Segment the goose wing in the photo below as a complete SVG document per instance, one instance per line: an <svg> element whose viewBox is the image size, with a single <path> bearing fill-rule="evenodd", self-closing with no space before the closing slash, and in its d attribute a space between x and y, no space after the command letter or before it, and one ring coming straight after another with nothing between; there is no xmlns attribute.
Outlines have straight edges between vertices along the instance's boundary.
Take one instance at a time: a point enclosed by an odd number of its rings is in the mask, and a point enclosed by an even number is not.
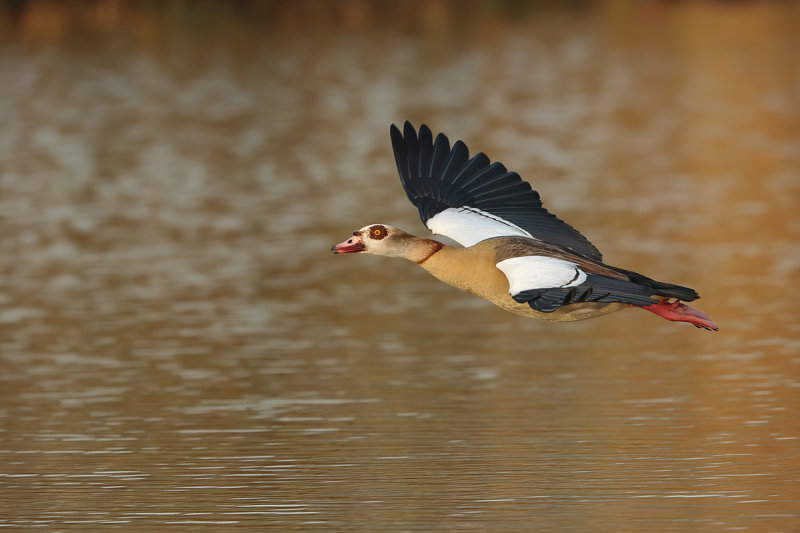
<svg viewBox="0 0 800 533"><path fill-rule="evenodd" d="M460 139L451 147L447 137L440 132L434 140L431 130L424 124L419 127L419 135L407 120L402 132L394 125L389 128L395 157L402 184L410 201L418 208L422 221L433 233L446 236L465 246L470 246L488 238L503 236L529 237L559 246L567 250L598 261L602 259L600 252L578 231L546 210L543 206L538 193L515 172L510 172L499 162L492 163L482 151L469 158L468 147Z"/></svg>
<svg viewBox="0 0 800 533"><path fill-rule="evenodd" d="M649 306L659 302L653 296L678 298L690 301L698 297L697 293L691 288L656 281L634 272L615 268L597 261L574 255L558 247L529 238L511 237L496 240L495 251L496 266L508 279L510 296L519 303L527 303L536 311L551 312L565 305L588 302L623 303L641 306Z"/></svg>

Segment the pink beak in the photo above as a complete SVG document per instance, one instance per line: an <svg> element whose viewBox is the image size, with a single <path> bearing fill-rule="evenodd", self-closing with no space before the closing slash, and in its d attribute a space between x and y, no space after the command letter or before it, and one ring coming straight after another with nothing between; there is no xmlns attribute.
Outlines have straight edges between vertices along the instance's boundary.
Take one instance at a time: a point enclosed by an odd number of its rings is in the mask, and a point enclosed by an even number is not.
<svg viewBox="0 0 800 533"><path fill-rule="evenodd" d="M358 232L354 232L353 237L345 241L335 245L331 249L331 251L336 254L342 253L355 253L364 251L365 247L362 238Z"/></svg>

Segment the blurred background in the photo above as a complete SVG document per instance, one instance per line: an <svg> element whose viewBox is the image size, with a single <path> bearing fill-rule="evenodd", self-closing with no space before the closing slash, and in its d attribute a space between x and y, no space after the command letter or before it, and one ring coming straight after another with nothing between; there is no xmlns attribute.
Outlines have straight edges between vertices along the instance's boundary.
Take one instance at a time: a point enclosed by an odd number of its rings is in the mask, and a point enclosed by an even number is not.
<svg viewBox="0 0 800 533"><path fill-rule="evenodd" d="M800 280L800 5L796 2L670 2L366 1L15 1L0 2L0 526L13 529L174 531L277 530L445 531L484 530L796 531L800 509L800 332L794 300ZM697 305L721 326L714 334L633 309L585 322L558 324L517 317L438 282L408 262L367 256L332 256L328 249L368 223L382 222L427 235L397 178L387 130L405 120L426 124L516 170L540 192L546 207L582 231L612 264L699 290Z"/></svg>

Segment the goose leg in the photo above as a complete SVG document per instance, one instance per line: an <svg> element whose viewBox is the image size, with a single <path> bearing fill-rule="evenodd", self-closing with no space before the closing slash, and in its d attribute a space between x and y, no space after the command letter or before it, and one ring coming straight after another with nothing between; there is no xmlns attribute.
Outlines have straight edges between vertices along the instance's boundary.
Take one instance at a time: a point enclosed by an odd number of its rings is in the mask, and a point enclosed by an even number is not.
<svg viewBox="0 0 800 533"><path fill-rule="evenodd" d="M692 308L677 300L669 303L669 298L663 298L659 303L647 306L633 306L640 307L670 321L679 321L691 323L697 327L716 331L720 328L711 320L709 316L701 311Z"/></svg>

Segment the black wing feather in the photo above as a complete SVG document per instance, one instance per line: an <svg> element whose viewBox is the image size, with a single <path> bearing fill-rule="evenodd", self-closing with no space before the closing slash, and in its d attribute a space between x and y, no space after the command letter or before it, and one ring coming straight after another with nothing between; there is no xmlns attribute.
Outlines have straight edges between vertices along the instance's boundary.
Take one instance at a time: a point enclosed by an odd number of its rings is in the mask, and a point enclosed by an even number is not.
<svg viewBox="0 0 800 533"><path fill-rule="evenodd" d="M625 303L641 306L656 304L659 300L650 298L654 291L651 287L643 286L631 281L611 278L599 275L589 274L585 282L575 287L534 289L522 291L512 297L519 303L527 303L535 310L543 312L552 312L562 306L582 302Z"/></svg>
<svg viewBox="0 0 800 533"><path fill-rule="evenodd" d="M437 176L442 177L444 174L445 164L450 152L450 147L448 138L440 132L436 137L433 147L433 154L430 167L428 173L419 177Z"/></svg>
<svg viewBox="0 0 800 533"><path fill-rule="evenodd" d="M480 170L490 166L490 160L483 152L479 152L467 161L457 173L451 182L454 187L461 182L467 180L471 176L475 176Z"/></svg>
<svg viewBox="0 0 800 533"><path fill-rule="evenodd" d="M447 208L469 207L478 209L503 219L523 229L536 238L598 261L603 260L600 252L578 231L546 210L543 206L538 193L516 173L507 171L505 166L498 162L493 163L481 152L470 158L467 146L461 141L456 141L451 150L448 138L440 132L433 141L432 131L424 124L420 126L418 135L413 126L406 121L402 132L392 124L390 132L396 163L402 184L410 201L418 208L423 223Z"/></svg>
<svg viewBox="0 0 800 533"><path fill-rule="evenodd" d="M447 183L452 184L460 169L468 160L469 156L468 149L462 141L457 141L452 148L444 170L443 169L442 176L443 180Z"/></svg>

